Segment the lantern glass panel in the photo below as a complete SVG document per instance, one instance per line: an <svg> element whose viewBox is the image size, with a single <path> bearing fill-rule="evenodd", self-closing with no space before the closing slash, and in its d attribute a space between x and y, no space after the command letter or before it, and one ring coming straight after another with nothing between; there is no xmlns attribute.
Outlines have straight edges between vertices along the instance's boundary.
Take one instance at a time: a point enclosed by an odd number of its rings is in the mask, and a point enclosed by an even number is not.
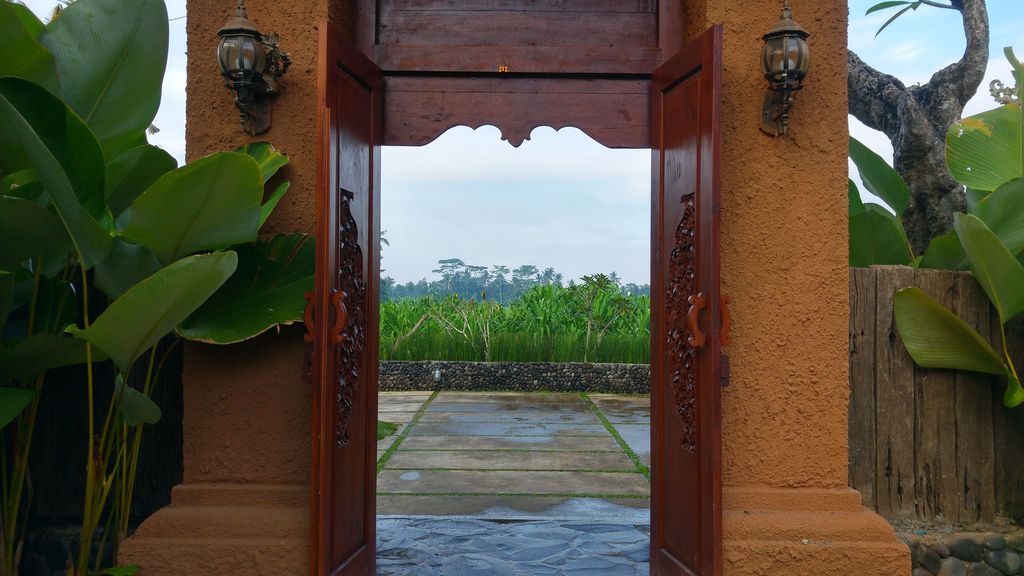
<svg viewBox="0 0 1024 576"><path fill-rule="evenodd" d="M218 49L218 61L223 74L228 74L240 71L238 67L240 48L242 38L238 36L224 36L221 40Z"/></svg>

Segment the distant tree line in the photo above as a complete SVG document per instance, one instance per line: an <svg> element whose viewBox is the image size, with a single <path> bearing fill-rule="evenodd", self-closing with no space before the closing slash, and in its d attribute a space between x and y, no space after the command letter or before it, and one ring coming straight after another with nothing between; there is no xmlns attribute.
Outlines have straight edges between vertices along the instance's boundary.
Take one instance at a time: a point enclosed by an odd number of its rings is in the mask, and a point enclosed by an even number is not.
<svg viewBox="0 0 1024 576"><path fill-rule="evenodd" d="M491 301L506 305L518 299L536 286L572 287L576 285L574 279L564 283L564 276L551 267L541 269L534 265L522 265L512 269L503 265L481 266L468 264L458 257L438 260L438 268L432 271L437 277L429 281L425 278L417 282L398 283L389 276L381 279L381 301L391 301L406 298L419 298L427 296L442 298L456 294L461 300ZM650 284L623 283L615 271L604 276L626 296L650 296Z"/></svg>

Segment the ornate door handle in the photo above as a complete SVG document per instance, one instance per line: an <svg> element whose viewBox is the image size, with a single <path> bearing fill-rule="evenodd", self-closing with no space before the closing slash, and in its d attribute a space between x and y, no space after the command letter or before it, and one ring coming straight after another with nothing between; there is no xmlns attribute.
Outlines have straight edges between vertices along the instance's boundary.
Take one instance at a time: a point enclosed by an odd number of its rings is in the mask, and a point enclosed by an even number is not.
<svg viewBox="0 0 1024 576"><path fill-rule="evenodd" d="M720 343L723 347L731 344L731 333L732 321L730 307L732 300L731 296L722 294L720 297L720 305L722 318L720 339Z"/></svg>
<svg viewBox="0 0 1024 576"><path fill-rule="evenodd" d="M344 341L343 331L347 325L348 319L348 312L347 307L344 301L347 297L347 293L343 291L332 292L330 299L334 312L334 323L331 329L330 339L332 344L340 344Z"/></svg>
<svg viewBox="0 0 1024 576"><path fill-rule="evenodd" d="M691 336L687 339L690 346L694 348L700 348L706 343L706 335L700 330L699 321L699 315L706 305L706 296L702 293L689 296L688 301L691 305L687 314L687 322Z"/></svg>
<svg viewBox="0 0 1024 576"><path fill-rule="evenodd" d="M304 324L307 332L304 335L304 341L310 343L314 341L316 328L314 321L314 305L313 301L315 296L315 291L309 291L304 294L306 305L304 313Z"/></svg>

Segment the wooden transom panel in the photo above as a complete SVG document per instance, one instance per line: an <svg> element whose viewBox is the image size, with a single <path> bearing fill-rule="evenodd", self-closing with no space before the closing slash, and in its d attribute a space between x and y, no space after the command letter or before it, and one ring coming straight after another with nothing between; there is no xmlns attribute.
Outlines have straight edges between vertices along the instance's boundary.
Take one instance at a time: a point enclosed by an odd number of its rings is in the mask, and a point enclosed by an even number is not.
<svg viewBox="0 0 1024 576"><path fill-rule="evenodd" d="M664 60L658 31L661 12L678 13L667 6L680 0L363 0L360 10L359 45L385 73L385 112L384 145L424 145L455 125L495 125L512 145L519 146L537 126L577 127L608 147L649 148L648 82L651 72Z"/></svg>

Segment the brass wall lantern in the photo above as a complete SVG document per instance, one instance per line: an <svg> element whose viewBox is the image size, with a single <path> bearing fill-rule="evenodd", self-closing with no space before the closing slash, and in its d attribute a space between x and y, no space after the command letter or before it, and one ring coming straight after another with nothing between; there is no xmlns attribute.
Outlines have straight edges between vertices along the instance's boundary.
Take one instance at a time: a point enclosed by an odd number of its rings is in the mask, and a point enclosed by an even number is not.
<svg viewBox="0 0 1024 576"><path fill-rule="evenodd" d="M235 104L239 111L242 130L252 136L266 132L271 127L271 114L270 97L278 93L278 80L290 66L289 54L279 49L279 37L275 32L264 36L247 16L244 0L238 0L235 15L219 31L218 62L227 87L236 93Z"/></svg>
<svg viewBox="0 0 1024 576"><path fill-rule="evenodd" d="M769 83L769 88L764 99L760 129L770 135L776 137L787 134L789 123L789 114L794 102L794 96L802 87L803 81L808 71L810 62L808 45L806 40L810 35L793 20L792 10L788 0L784 0L784 5L780 19L768 33L763 36L764 44L761 61L762 70Z"/></svg>

